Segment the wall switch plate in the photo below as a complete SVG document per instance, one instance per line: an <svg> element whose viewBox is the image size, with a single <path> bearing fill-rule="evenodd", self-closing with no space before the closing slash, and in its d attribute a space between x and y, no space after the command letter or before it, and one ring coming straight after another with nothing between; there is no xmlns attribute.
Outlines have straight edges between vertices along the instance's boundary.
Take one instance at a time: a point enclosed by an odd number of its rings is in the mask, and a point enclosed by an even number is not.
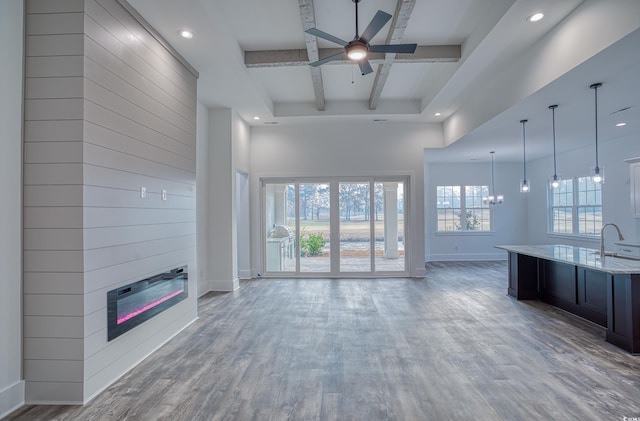
<svg viewBox="0 0 640 421"><path fill-rule="evenodd" d="M167 191L165 190L161 190L161 199L163 200L167 200Z"/></svg>
<svg viewBox="0 0 640 421"><path fill-rule="evenodd" d="M142 198L146 198L146 187L142 186L140 188L140 197Z"/></svg>

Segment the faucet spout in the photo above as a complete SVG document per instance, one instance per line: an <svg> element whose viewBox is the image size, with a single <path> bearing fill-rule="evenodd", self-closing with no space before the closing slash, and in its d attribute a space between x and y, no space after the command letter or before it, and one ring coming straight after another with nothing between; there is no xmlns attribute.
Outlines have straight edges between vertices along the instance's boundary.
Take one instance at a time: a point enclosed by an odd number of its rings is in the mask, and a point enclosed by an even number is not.
<svg viewBox="0 0 640 421"><path fill-rule="evenodd" d="M612 223L607 223L602 226L600 235L601 239L600 252L600 258L604 260L605 254L605 246L604 235L604 231L607 226L613 226L616 230L618 234L619 240L623 242L624 238L619 228L616 224Z"/></svg>

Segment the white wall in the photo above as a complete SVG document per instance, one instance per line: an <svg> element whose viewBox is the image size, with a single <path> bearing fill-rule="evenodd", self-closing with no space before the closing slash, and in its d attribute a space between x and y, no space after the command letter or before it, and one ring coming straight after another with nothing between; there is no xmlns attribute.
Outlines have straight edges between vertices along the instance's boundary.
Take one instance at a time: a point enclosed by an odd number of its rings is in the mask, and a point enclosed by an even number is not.
<svg viewBox="0 0 640 421"><path fill-rule="evenodd" d="M239 287L238 264L237 190L236 179L238 171L245 173L249 173L249 144L250 130L248 126L232 109L226 108L209 109L209 210L209 224L207 228L209 237L208 249L209 269L209 289L217 291L233 291Z"/></svg>
<svg viewBox="0 0 640 421"><path fill-rule="evenodd" d="M0 210L0 267L4 268L0 273L0 349L0 418L24 403L24 383L22 377L21 339L22 335L22 236L21 232L22 220L22 97L23 75L23 2L16 0L1 0L0 5L0 191L4 192Z"/></svg>
<svg viewBox="0 0 640 421"><path fill-rule="evenodd" d="M527 244L528 197L519 191L519 181L522 176L522 163L503 163L496 161L494 168L496 193L502 193L505 197L504 204L492 206L492 233L467 233L463 232L437 233L436 190L437 185L490 185L491 181L490 163L425 163L425 189L426 261L433 261L506 259L506 253L501 250L495 249L494 245ZM425 150L425 159L430 151Z"/></svg>
<svg viewBox="0 0 640 421"><path fill-rule="evenodd" d="M236 174L234 188L235 201L236 233L237 266L238 276L241 279L247 279L252 277L253 273L251 265L251 243L250 220L250 210L251 206L250 195L249 173L251 169L250 164L250 143L251 129L235 112L233 115L234 122L233 139L233 154L234 170Z"/></svg>
<svg viewBox="0 0 640 421"><path fill-rule="evenodd" d="M600 139L599 164L605 168L605 182L602 187L603 209L603 223L613 222L619 226L627 241L640 241L640 219L633 218L631 214L629 165L623 160L640 156L640 143L636 134L610 140ZM599 239L588 239L562 235L549 235L547 227L547 199L545 186L553 172L552 156L529 163L529 168L533 186L541 186L533 189L531 193L528 230L530 244L567 244L598 249L600 245ZM595 165L595 146L578 149L558 154L557 161L558 174L565 178L589 175L589 169ZM617 235L614 228L607 228L605 234L607 250L614 249L613 241L617 241ZM622 134L626 129L620 128Z"/></svg>
<svg viewBox="0 0 640 421"><path fill-rule="evenodd" d="M425 276L424 260L423 171L423 148L442 145L442 133L439 125L417 124L407 124L362 122L326 125L318 124L299 126L267 127L253 127L251 135L251 167L252 231L253 245L252 256L254 268L260 269L262 265L259 241L261 237L260 193L259 180L264 177L346 176L409 175L410 203L408 209L410 213L408 229L410 252L410 271L412 276Z"/></svg>
<svg viewBox="0 0 640 421"><path fill-rule="evenodd" d="M196 157L197 161L196 198L196 227L199 227L196 232L197 242L197 263L198 297L209 291L209 260L208 256L209 238L209 233L207 229L209 221L209 111L205 106L198 102L197 110Z"/></svg>

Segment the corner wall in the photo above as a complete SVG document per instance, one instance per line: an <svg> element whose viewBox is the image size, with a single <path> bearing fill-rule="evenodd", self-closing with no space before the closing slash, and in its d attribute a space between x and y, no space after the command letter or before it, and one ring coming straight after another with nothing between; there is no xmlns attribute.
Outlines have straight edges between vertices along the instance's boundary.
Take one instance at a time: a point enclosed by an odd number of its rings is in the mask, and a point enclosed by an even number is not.
<svg viewBox="0 0 640 421"><path fill-rule="evenodd" d="M249 144L250 130L248 125L230 108L218 108L209 110L208 118L209 126L209 187L208 192L209 214L208 237L209 289L215 291L234 291L239 287L238 266L238 255L242 250L238 250L238 237L237 186L236 180L238 172L249 173Z"/></svg>
<svg viewBox="0 0 640 421"><path fill-rule="evenodd" d="M0 296L0 419L24 403L24 382L22 378L22 202L22 126L23 52L23 1L13 0L0 2L0 67L0 190L4 193L0 210L0 267L6 268L0 272L0 287L3 292Z"/></svg>
<svg viewBox="0 0 640 421"><path fill-rule="evenodd" d="M196 231L197 245L197 276L198 296L201 296L210 290L208 281L209 277L209 261L208 257L209 239L209 234L207 229L201 227L208 227L209 221L209 146L209 111L205 106L198 102L196 122L197 130L196 138L197 160L197 178L196 182L197 186L196 197L196 226L201 228Z"/></svg>

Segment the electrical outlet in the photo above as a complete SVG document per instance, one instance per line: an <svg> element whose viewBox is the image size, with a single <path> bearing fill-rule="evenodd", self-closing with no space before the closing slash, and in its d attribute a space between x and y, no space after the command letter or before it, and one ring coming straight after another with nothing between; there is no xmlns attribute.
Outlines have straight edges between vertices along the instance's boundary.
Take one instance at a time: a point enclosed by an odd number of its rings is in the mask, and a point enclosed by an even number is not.
<svg viewBox="0 0 640 421"><path fill-rule="evenodd" d="M167 191L163 189L162 191L161 189L161 199L164 201L168 200L167 199Z"/></svg>
<svg viewBox="0 0 640 421"><path fill-rule="evenodd" d="M140 188L140 198L146 198L146 187L142 186Z"/></svg>

